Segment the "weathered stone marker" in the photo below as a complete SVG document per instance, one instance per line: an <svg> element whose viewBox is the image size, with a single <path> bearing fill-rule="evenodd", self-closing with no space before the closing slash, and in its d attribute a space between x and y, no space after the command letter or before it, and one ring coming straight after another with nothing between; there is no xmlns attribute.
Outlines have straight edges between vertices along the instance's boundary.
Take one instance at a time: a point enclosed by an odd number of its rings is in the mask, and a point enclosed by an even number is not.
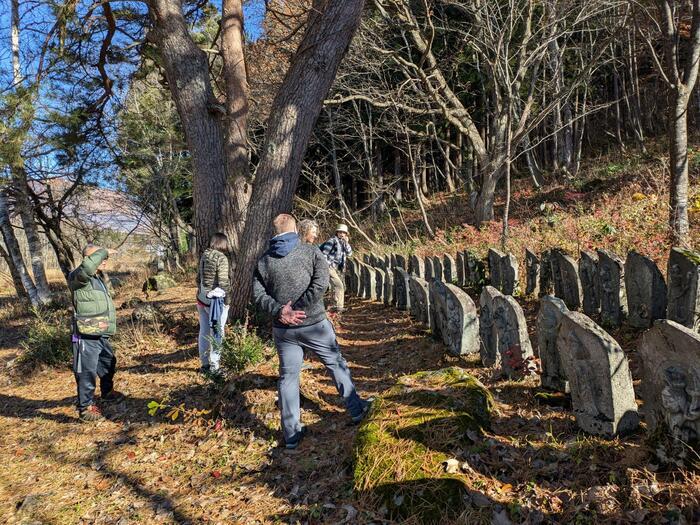
<svg viewBox="0 0 700 525"><path fill-rule="evenodd" d="M395 257L394 265L399 267L405 270L407 270L407 264L406 257L400 254L395 254L394 259Z"/></svg>
<svg viewBox="0 0 700 525"><path fill-rule="evenodd" d="M471 298L463 291L451 284L447 284L434 279L430 284L430 302L432 315L431 326L435 335L439 336L452 355L474 354L479 352L479 321L475 305Z"/></svg>
<svg viewBox="0 0 700 525"><path fill-rule="evenodd" d="M535 253L528 249L525 250L526 269L526 286L525 295L536 295L539 293L540 277L540 259Z"/></svg>
<svg viewBox="0 0 700 525"><path fill-rule="evenodd" d="M455 258L449 254L444 254L443 259L443 278L442 280L446 283L452 283L458 281L457 271Z"/></svg>
<svg viewBox="0 0 700 525"><path fill-rule="evenodd" d="M625 263L625 287L628 311L628 325L638 328L647 328L651 326L654 320L664 318L666 314L667 298L667 287L662 274L654 262L650 259L633 251L628 253Z"/></svg>
<svg viewBox="0 0 700 525"><path fill-rule="evenodd" d="M351 275L350 280L351 282L350 293L356 296L360 294L359 290L360 290L360 263L351 259L347 260L348 267L348 271Z"/></svg>
<svg viewBox="0 0 700 525"><path fill-rule="evenodd" d="M541 364L541 382L543 387L552 390L563 392L569 392L568 383L556 345L561 319L568 309L563 301L555 296L548 295L542 297L540 301L540 307L537 318L538 351Z"/></svg>
<svg viewBox="0 0 700 525"><path fill-rule="evenodd" d="M501 260L506 256L504 253L492 248L488 250L487 262L488 260L489 277L490 285L502 292L503 285L502 266Z"/></svg>
<svg viewBox="0 0 700 525"><path fill-rule="evenodd" d="M466 286L476 290L480 293L481 289L486 285L486 274L484 262L471 252L465 250L465 264L466 262L465 274Z"/></svg>
<svg viewBox="0 0 700 525"><path fill-rule="evenodd" d="M458 285L463 287L466 286L466 259L464 253L460 252L457 252L455 260L456 268L456 281Z"/></svg>
<svg viewBox="0 0 700 525"><path fill-rule="evenodd" d="M432 257L433 267L433 278L440 280L443 280L443 261L441 257L434 256Z"/></svg>
<svg viewBox="0 0 700 525"><path fill-rule="evenodd" d="M600 300L598 270L598 254L587 251L581 251L579 261L579 274L582 287L583 301L583 312L589 316L597 314L600 310Z"/></svg>
<svg viewBox="0 0 700 525"><path fill-rule="evenodd" d="M392 270L388 270L384 272L383 293L383 301L385 306L389 306L394 304L394 275Z"/></svg>
<svg viewBox="0 0 700 525"><path fill-rule="evenodd" d="M427 255L424 259L424 280L429 281L436 277L434 266L433 258Z"/></svg>
<svg viewBox="0 0 700 525"><path fill-rule="evenodd" d="M386 272L381 268L375 268L375 279L376 283L375 288L375 294L372 299L379 302L383 302L384 288L384 283L386 276Z"/></svg>
<svg viewBox="0 0 700 525"><path fill-rule="evenodd" d="M541 253L540 260L540 278L539 295L541 296L553 294L554 290L553 285L552 266L551 259L551 250L546 250Z"/></svg>
<svg viewBox="0 0 700 525"><path fill-rule="evenodd" d="M429 291L428 283L426 280L412 276L409 281L410 309L410 313L417 321L421 322L430 328L430 314Z"/></svg>
<svg viewBox="0 0 700 525"><path fill-rule="evenodd" d="M632 380L627 359L623 351L614 339L588 317L578 312L568 312L562 316L557 343L557 347L570 386L573 409L577 423L584 431L608 437L628 432L637 428L639 421Z"/></svg>
<svg viewBox="0 0 700 525"><path fill-rule="evenodd" d="M405 311L410 309L410 296L409 285L410 275L405 270L400 267L394 267L394 289L396 300L396 307L400 310Z"/></svg>
<svg viewBox="0 0 700 525"><path fill-rule="evenodd" d="M496 298L502 296L501 292L491 286L485 286L482 291L479 298L480 313L479 318L479 330L481 342L480 347L480 351L481 361L484 366L492 366L500 363L500 355L498 351L498 334L494 320L494 302Z"/></svg>
<svg viewBox="0 0 700 525"><path fill-rule="evenodd" d="M516 257L511 254L506 254L501 260L501 275L502 293L509 295L513 295L518 291L519 285L519 265Z"/></svg>
<svg viewBox="0 0 700 525"><path fill-rule="evenodd" d="M423 278L425 275L425 267L423 259L420 258L415 255L411 255L409 261L409 274L415 276Z"/></svg>
<svg viewBox="0 0 700 525"><path fill-rule="evenodd" d="M624 263L620 257L613 253L606 250L599 249L597 252L599 259L598 266L599 288L601 303L601 321L603 326L612 327L620 326L627 313L627 305L624 281Z"/></svg>
<svg viewBox="0 0 700 525"><path fill-rule="evenodd" d="M362 272L363 288L363 292L362 297L365 299L374 300L376 297L376 270L369 265L363 265Z"/></svg>
<svg viewBox="0 0 700 525"><path fill-rule="evenodd" d="M555 295L563 300L569 309L578 309L581 305L581 299L582 293L581 288L581 284L578 273L578 265L577 261L562 251L556 250L551 253L550 258L554 283Z"/></svg>
<svg viewBox="0 0 700 525"><path fill-rule="evenodd" d="M696 331L700 331L700 253L679 248L672 248L668 263L668 318Z"/></svg>
<svg viewBox="0 0 700 525"><path fill-rule="evenodd" d="M671 454L682 457L688 453L686 445L690 446L696 453L700 453L700 336L690 329L672 321L663 320L655 322L652 328L644 334L639 349L642 367L641 395L644 401L642 409L649 429L652 433L659 427L678 445L672 447Z"/></svg>
<svg viewBox="0 0 700 525"><path fill-rule="evenodd" d="M497 331L497 344L502 370L505 375L510 377L527 373L528 366L534 356L527 329L525 317L522 309L515 299L509 295L501 295L494 298L493 303L493 309L494 325Z"/></svg>

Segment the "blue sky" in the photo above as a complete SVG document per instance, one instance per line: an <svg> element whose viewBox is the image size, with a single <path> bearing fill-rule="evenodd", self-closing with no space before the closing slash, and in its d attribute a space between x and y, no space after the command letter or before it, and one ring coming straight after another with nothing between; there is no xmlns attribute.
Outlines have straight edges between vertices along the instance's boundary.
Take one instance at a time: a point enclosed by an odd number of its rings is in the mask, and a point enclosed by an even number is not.
<svg viewBox="0 0 700 525"><path fill-rule="evenodd" d="M262 35L263 29L263 24L265 13L265 4L264 0L248 0L244 5L244 17L245 31L248 38L253 41L257 40Z"/></svg>

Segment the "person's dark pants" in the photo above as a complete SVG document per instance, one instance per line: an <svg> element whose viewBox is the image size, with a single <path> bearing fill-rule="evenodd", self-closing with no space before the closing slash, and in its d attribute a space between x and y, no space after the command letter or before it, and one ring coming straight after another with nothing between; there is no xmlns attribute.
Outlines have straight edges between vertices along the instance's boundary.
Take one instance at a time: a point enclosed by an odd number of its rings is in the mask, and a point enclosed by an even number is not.
<svg viewBox="0 0 700 525"><path fill-rule="evenodd" d="M273 327L274 340L279 358L279 371L280 377L278 385L281 416L281 423L286 443L302 430L300 404L300 375L305 349L317 355L331 375L337 389L352 417L361 415L367 403L358 396L348 366L340 351L333 325L326 319L310 326L288 327Z"/></svg>
<svg viewBox="0 0 700 525"><path fill-rule="evenodd" d="M81 336L78 340L73 342L73 369L77 385L78 401L77 407L80 412L93 404L97 378L100 377L100 391L103 396L113 390L113 378L116 368L116 358L108 337L89 337Z"/></svg>

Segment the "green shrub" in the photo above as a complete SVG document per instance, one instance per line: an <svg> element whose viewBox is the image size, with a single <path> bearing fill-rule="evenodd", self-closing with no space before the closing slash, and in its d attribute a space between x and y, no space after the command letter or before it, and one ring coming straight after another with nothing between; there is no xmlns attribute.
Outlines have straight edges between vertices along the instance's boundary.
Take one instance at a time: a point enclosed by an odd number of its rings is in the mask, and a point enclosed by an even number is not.
<svg viewBox="0 0 700 525"><path fill-rule="evenodd" d="M52 311L44 309L33 309L34 317L31 321L26 339L21 344L23 351L16 362L19 367L26 370L30 370L42 364L50 366L62 366L70 364L72 356L70 321L69 315L64 311Z"/></svg>
<svg viewBox="0 0 700 525"><path fill-rule="evenodd" d="M265 350L266 346L262 338L254 331L248 329L245 325L237 324L227 329L224 340L221 344L221 366L227 372L234 374L239 374L249 367L257 364L261 362L265 359Z"/></svg>

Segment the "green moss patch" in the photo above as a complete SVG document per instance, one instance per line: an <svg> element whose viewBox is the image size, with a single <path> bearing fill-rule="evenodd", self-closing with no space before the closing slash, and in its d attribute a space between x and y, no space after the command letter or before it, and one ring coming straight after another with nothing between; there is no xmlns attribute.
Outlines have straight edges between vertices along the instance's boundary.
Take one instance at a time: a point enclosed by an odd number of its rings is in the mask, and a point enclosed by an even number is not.
<svg viewBox="0 0 700 525"><path fill-rule="evenodd" d="M356 491L373 506L386 508L391 519L405 519L411 517L421 523L437 523L454 517L465 511L467 490L466 475L461 473L447 474L442 464L473 443L467 435L489 427L492 398L488 390L475 378L459 368L453 367L435 371L418 373L400 378L396 385L384 396L376 400L371 413L359 429L354 448L354 479Z"/></svg>

